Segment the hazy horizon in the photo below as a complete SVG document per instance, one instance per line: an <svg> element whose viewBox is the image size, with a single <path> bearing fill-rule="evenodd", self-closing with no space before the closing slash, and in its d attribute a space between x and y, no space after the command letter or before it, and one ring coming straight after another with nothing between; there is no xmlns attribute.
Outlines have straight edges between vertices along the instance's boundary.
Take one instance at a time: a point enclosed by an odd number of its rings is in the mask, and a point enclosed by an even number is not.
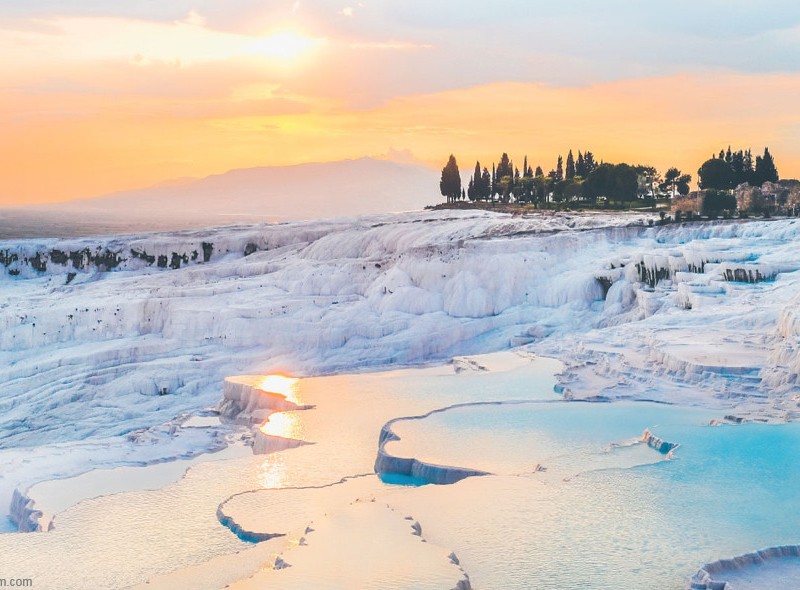
<svg viewBox="0 0 800 590"><path fill-rule="evenodd" d="M301 164L289 166L244 168L196 179L178 179L144 188L117 192L97 197L50 203L39 203L0 208L0 239L77 236L176 230L228 225L296 221L320 218L334 218L416 210L438 202L437 172L422 165L399 161L409 154L397 153L394 160L366 158L334 162Z"/></svg>

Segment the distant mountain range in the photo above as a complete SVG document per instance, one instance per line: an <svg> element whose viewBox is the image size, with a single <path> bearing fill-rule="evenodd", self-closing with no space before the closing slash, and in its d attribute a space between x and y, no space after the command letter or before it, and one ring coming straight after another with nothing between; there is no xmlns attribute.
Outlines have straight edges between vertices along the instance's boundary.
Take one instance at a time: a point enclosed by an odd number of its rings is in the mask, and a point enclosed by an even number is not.
<svg viewBox="0 0 800 590"><path fill-rule="evenodd" d="M0 211L0 238L81 235L89 233L112 233L145 229L173 229L212 225L293 220L415 210L438 201L438 173L422 165L369 158L333 162L239 169L199 179L183 179L144 189L121 192L100 197L18 209Z"/></svg>

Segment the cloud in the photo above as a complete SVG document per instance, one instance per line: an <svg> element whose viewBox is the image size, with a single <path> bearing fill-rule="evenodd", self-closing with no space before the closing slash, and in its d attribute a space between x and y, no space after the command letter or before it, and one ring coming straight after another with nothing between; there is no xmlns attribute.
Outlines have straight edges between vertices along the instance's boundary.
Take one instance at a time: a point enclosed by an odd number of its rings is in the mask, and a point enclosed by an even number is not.
<svg viewBox="0 0 800 590"><path fill-rule="evenodd" d="M349 3L343 7L341 0L319 0L301 5L300 0L231 0L221 3L216 0L176 0L169 2L108 2L104 0L6 0L0 4L0 26L30 29L55 20L92 19L130 20L145 24L183 24L213 32L256 36L278 26L306 28L319 36L345 40L360 47L397 48L391 41L401 39L410 46L435 45L443 50L436 55L436 74L431 76L430 92L441 88L443 80L452 80L451 88L502 81L525 81L564 85L576 85L643 76L661 76L679 72L721 68L745 72L800 72L800 15L794 0L765 0L759 3L723 0L656 0L647 3L634 0L609 0L603 4L592 0L575 0L569 3L537 3L535 10L524 0L498 0L492 4L475 0L407 0L403 2ZM458 73L452 65L456 60L470 65ZM219 50L218 40L209 37L209 47ZM330 18L336 15L351 17L358 13L359 18ZM133 52L147 56L146 49Z"/></svg>
<svg viewBox="0 0 800 590"><path fill-rule="evenodd" d="M654 165L695 166L694 160L726 144L774 148L782 173L800 174L800 120L793 102L800 91L800 13L792 1L671 0L546 3L500 0L490 3L465 0L382 2L271 0L175 0L171 2L109 2L105 0L6 0L0 4L0 85L0 156L7 164L0 185L26 199L82 196L159 181L170 176L200 176L242 166L354 157L385 152L391 144L411 149L418 158L435 164L453 150L466 160L491 158L502 150L544 158L583 145L609 160L652 154ZM64 145L75 146L69 157L59 160Z"/></svg>
<svg viewBox="0 0 800 590"><path fill-rule="evenodd" d="M407 42L389 41L382 42L377 41L373 42L355 42L350 44L350 48L358 50L365 49L388 50L397 50L401 51L406 50L431 49L435 46L431 44Z"/></svg>
<svg viewBox="0 0 800 590"><path fill-rule="evenodd" d="M180 22L197 27L205 27L207 23L207 19L195 11L191 10L185 20L178 22Z"/></svg>

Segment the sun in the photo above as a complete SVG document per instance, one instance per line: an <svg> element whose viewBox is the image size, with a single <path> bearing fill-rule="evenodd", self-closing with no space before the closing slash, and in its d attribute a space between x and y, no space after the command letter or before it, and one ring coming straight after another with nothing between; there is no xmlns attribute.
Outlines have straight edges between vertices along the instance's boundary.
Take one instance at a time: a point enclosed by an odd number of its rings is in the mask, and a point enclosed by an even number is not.
<svg viewBox="0 0 800 590"><path fill-rule="evenodd" d="M252 44L251 51L256 55L278 62L284 63L293 62L307 55L322 43L322 39L314 38L295 31L287 30L273 33L257 40Z"/></svg>

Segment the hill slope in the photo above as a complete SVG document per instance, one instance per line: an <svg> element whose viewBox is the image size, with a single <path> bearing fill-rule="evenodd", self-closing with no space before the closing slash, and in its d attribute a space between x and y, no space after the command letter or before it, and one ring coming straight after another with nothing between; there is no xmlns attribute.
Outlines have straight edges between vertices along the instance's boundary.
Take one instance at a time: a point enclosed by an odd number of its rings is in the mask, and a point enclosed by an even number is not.
<svg viewBox="0 0 800 590"><path fill-rule="evenodd" d="M84 235L94 233L115 233L148 229L160 230L254 222L294 220L416 210L438 199L438 173L421 165L365 158L335 162L302 164L291 166L238 169L196 180L188 180L88 199L0 212L0 238Z"/></svg>

